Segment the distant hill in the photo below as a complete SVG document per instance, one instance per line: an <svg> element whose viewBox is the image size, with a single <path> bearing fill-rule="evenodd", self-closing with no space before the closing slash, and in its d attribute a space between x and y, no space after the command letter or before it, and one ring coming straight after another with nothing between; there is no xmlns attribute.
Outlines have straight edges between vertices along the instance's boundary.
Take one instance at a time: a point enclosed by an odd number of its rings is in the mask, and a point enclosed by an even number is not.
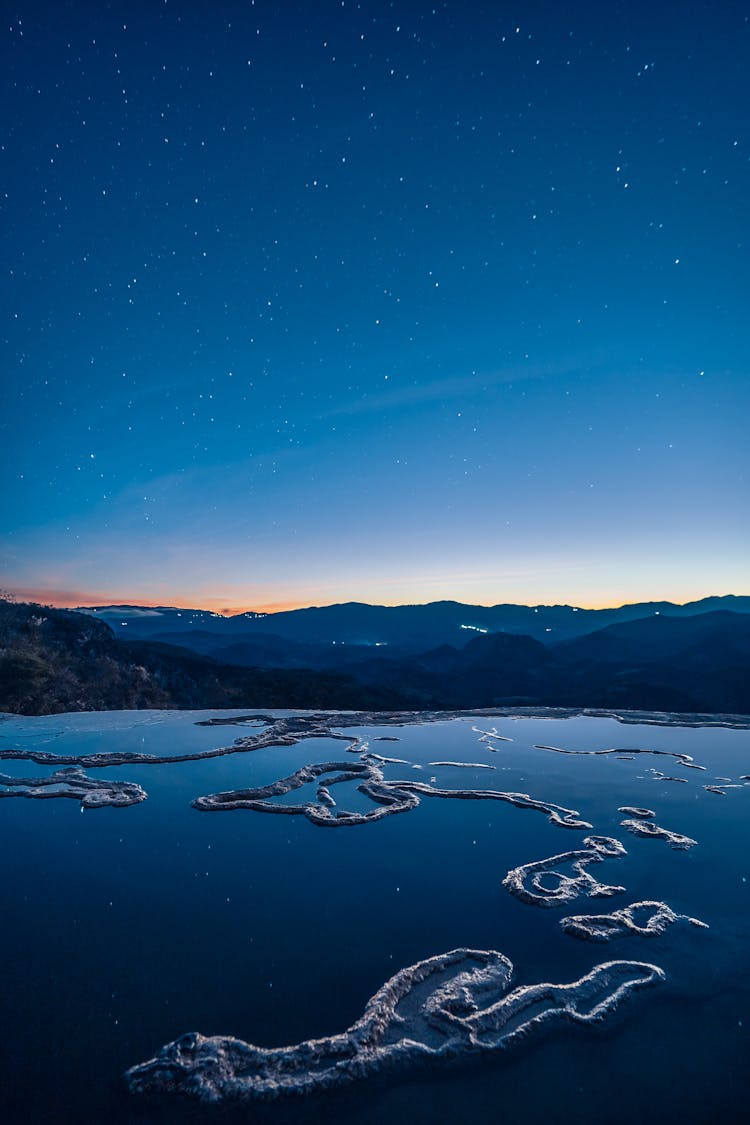
<svg viewBox="0 0 750 1125"><path fill-rule="evenodd" d="M418 693L424 705L463 708L521 705L537 705L750 714L750 616L728 612L716 612L682 618L655 616L611 626L572 641L545 646L532 638L501 634L480 635L459 650L446 645L416 657L392 660L386 656L357 666L351 671L371 686L392 687Z"/></svg>
<svg viewBox="0 0 750 1125"><path fill-rule="evenodd" d="M322 644L309 644L293 641L271 634L260 633L250 636L239 634L235 639L205 630L197 630L184 633L157 633L150 635L149 640L171 645L178 645L225 662L251 667L300 668L326 669L370 659L373 653L373 646ZM342 661L342 649L346 653Z"/></svg>
<svg viewBox="0 0 750 1125"><path fill-rule="evenodd" d="M750 620L743 614L724 611L717 611L686 618L667 616L651 617L608 626L591 634L554 646L555 655L569 663L577 661L586 664L592 660L620 662L630 660L664 663L675 662L703 667L720 651L724 657L742 661L750 659Z"/></svg>
<svg viewBox="0 0 750 1125"><path fill-rule="evenodd" d="M198 708L269 707L387 709L403 705L403 694L369 687L344 676L304 670L291 671L242 668L226 665L177 647L118 639L106 623L80 613L0 600L0 711L24 714L41 714L74 711L141 708Z"/></svg>
<svg viewBox="0 0 750 1125"><path fill-rule="evenodd" d="M489 634L474 639L460 649L444 645L417 656L394 659L386 655L352 667L352 674L370 686L407 691L414 699L414 706L465 709L516 704L545 705L554 698L546 673L552 662L546 646L530 637L507 634Z"/></svg>
<svg viewBox="0 0 750 1125"><path fill-rule="evenodd" d="M553 658L560 666L570 697L586 695L599 700L594 706L625 706L645 709L657 706L661 709L750 713L750 619L746 614L718 611L685 618L661 616L613 625L589 635L552 647Z"/></svg>
<svg viewBox="0 0 750 1125"><path fill-rule="evenodd" d="M394 648L399 655L420 653L444 644L461 647L478 634L501 632L529 636L545 643L573 639L610 625L655 616L688 617L719 610L750 614L750 597L729 596L711 597L683 605L666 602L639 603L608 609L594 610L565 606L528 606L504 604L488 607L443 601L426 604L385 607L354 602L265 614L247 613L226 617L206 611L153 607L109 606L87 607L80 610L107 622L117 634L147 638L183 635L182 645L204 651L206 633L217 637L217 645L267 643L269 637L306 645L342 645L371 648L376 646ZM201 639L189 637L192 632L200 633Z"/></svg>
<svg viewBox="0 0 750 1125"><path fill-rule="evenodd" d="M441 643L413 652L410 643L353 644L340 641L297 641L260 630L249 638L242 622L235 636L206 628L153 634L147 640L122 629L118 637L100 615L0 602L0 710L32 714L72 710L166 707L185 708L257 707L389 709L468 709L499 706L555 706L750 714L750 613L721 609L695 614L650 613L642 618L619 621L571 639L538 638L513 632L461 630L459 645ZM437 603L450 619L457 603ZM201 648L196 651L163 641L179 640ZM333 607L340 622L351 619L342 607ZM175 611L163 610L157 616L172 621ZM435 607L399 607L408 611ZM267 627L269 617L257 621Z"/></svg>

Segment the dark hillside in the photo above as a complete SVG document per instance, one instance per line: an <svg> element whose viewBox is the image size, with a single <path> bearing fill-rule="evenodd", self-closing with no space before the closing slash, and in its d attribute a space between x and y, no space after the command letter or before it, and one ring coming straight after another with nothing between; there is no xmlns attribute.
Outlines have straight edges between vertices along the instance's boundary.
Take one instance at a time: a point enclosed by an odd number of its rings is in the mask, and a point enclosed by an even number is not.
<svg viewBox="0 0 750 1125"><path fill-rule="evenodd" d="M461 646L443 644L412 655L399 654L392 646L300 643L260 632L254 642L221 643L213 656L149 639L117 637L104 621L82 613L0 601L0 710L29 714L77 710L148 708L213 708L252 707L358 709L469 709L500 706L558 706L750 714L750 615L723 611L680 617L653 614L638 620L618 623L568 642L544 644L530 636L498 632L475 635ZM213 644L211 631L199 634L208 649ZM227 653L234 653L237 663L228 662Z"/></svg>
<svg viewBox="0 0 750 1125"><path fill-rule="evenodd" d="M417 656L392 660L384 649L378 658L348 667L348 671L372 685L414 693L422 707L469 708L517 705L582 707L750 714L750 618L744 613L714 612L692 617L677 618L654 615L640 620L614 625L569 642L546 646L530 637L498 633L477 636L460 649L445 645Z"/></svg>
<svg viewBox="0 0 750 1125"><path fill-rule="evenodd" d="M105 623L80 613L0 600L0 710L20 714L44 714L71 711L147 708L202 708L269 707L385 709L404 704L403 694L367 687L346 676L303 670L249 669L226 665L179 648L139 641L119 641Z"/></svg>

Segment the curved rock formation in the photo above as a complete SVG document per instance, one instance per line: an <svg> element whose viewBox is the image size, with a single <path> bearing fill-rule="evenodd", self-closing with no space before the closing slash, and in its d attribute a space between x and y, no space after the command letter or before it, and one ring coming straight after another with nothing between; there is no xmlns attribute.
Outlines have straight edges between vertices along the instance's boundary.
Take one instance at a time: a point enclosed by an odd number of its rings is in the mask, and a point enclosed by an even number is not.
<svg viewBox="0 0 750 1125"><path fill-rule="evenodd" d="M145 801L148 793L139 785L132 782L103 780L88 777L82 768L68 767L57 770L48 776L37 778L18 778L0 773L0 798L20 797L41 799L68 798L79 800L82 810L109 807L125 807Z"/></svg>
<svg viewBox="0 0 750 1125"><path fill-rule="evenodd" d="M674 782L687 784L687 778L679 777L665 774L662 771L652 768L647 771L652 775L653 780ZM692 767L697 768L705 769L705 767Z"/></svg>
<svg viewBox="0 0 750 1125"><path fill-rule="evenodd" d="M601 862L605 859L626 855L626 849L619 841L610 837L590 836L583 839L585 847L522 865L509 871L502 883L509 891L523 902L544 907L551 907L566 904L581 896L597 898L608 897L625 892L625 887L607 885L598 881L587 869L591 864ZM573 874L569 875L556 870L565 863L571 866Z"/></svg>
<svg viewBox="0 0 750 1125"><path fill-rule="evenodd" d="M471 729L473 733L480 735L478 741L485 744L486 748L494 753L498 753L500 748L494 744L499 741L508 742L514 741L511 737L500 735L495 726L489 731L485 731L473 724Z"/></svg>
<svg viewBox="0 0 750 1125"><path fill-rule="evenodd" d="M359 755L368 745L355 735L341 733L341 729L354 727L420 725L456 717L459 712L321 712L277 717L262 712L236 717L219 717L197 721L196 726L220 726L265 723L264 729L236 738L232 745L184 754L156 755L143 752L118 751L76 755L55 754L47 751L14 749L0 750L0 760L29 760L41 765L69 765L87 768L101 768L133 764L144 765L168 764L204 760L271 747L293 746L306 739L328 738L349 743L348 749ZM397 737L380 736L379 741L399 741Z"/></svg>
<svg viewBox="0 0 750 1125"><path fill-rule="evenodd" d="M664 839L674 850L687 850L696 845L697 841L687 836L662 827L650 821L629 818L622 821L621 825L634 835L642 837Z"/></svg>
<svg viewBox="0 0 750 1125"><path fill-rule="evenodd" d="M450 799L504 801L520 808L528 808L544 812L552 823L565 828L586 829L593 827L589 822L579 819L579 812L522 793L467 789L442 789L426 783L403 780L385 780L382 769L373 755L363 754L359 762L332 762L311 764L303 767L291 775L264 786L227 791L198 797L191 804L200 811L223 811L240 809L289 815L303 815L318 826L335 827L365 824L393 814L410 811L418 807L422 796ZM366 812L351 812L338 809L329 790L334 784L359 780L358 790L377 806ZM300 804L273 803L272 798L284 795L320 778L326 779L318 784L316 800Z"/></svg>
<svg viewBox="0 0 750 1125"><path fill-rule="evenodd" d="M517 987L508 992L514 966L498 951L459 949L418 962L397 972L369 1001L361 1018L342 1034L275 1049L261 1048L234 1038L189 1033L162 1048L154 1058L130 1069L125 1078L132 1094L181 1095L209 1103L265 1101L327 1089L429 1060L449 1060L504 1051L543 1029L568 1024L593 1025L603 1022L634 990L663 981L665 974L658 966L634 961L609 961L597 966L585 976L569 984L540 984Z"/></svg>
<svg viewBox="0 0 750 1125"><path fill-rule="evenodd" d="M560 925L564 932L580 939L601 943L607 942L628 935L636 935L648 937L660 935L676 922L685 922L696 927L708 929L708 925L696 918L674 912L665 902L644 900L607 914L569 916L560 920Z"/></svg>
<svg viewBox="0 0 750 1125"><path fill-rule="evenodd" d="M382 770L373 762L326 762L303 766L293 774L264 786L235 790L198 797L192 802L192 806L200 811L222 811L242 809L261 812L289 815L304 815L315 825L327 827L336 827L368 823L396 813L411 811L419 805L419 798L402 787L393 788L393 783L384 782ZM355 780L360 781L359 790L374 802L374 808L363 813L339 810L330 790L334 785ZM273 803L272 798L282 796L318 779L316 800L298 804Z"/></svg>
<svg viewBox="0 0 750 1125"><path fill-rule="evenodd" d="M592 750L572 750L544 744L535 744L534 748L567 755L582 756L596 756L617 755L622 760L632 760L636 755L646 754L672 757L685 767L705 771L706 767L695 763L693 757L684 753L653 749L627 748L608 748ZM667 778L663 774L661 779L672 780L685 780L676 778Z"/></svg>
<svg viewBox="0 0 750 1125"><path fill-rule="evenodd" d="M579 810L575 810L522 793L490 790L455 789L439 789L425 783L393 781L384 783L388 786L431 797L468 800L496 800L512 804L518 808L532 809L545 813L551 823L559 827L581 830L591 829L593 824L580 818Z"/></svg>
<svg viewBox="0 0 750 1125"><path fill-rule="evenodd" d="M489 770L493 770L497 769L494 765L486 763L447 761L433 761L428 763L429 767L442 767L465 768Z"/></svg>
<svg viewBox="0 0 750 1125"><path fill-rule="evenodd" d="M100 768L133 764L144 765L173 764L208 759L275 746L294 746L304 739L315 738L330 738L354 744L359 740L355 736L342 734L332 728L338 725L342 716L336 713L328 715L292 716L278 718L261 714L242 717L247 721L267 723L264 730L236 739L233 745L191 753L168 755L155 755L142 752L104 752L81 755L64 755L35 750L0 750L0 760L29 760L41 765L73 765L88 768ZM213 719L201 721L195 725L207 726L237 723L238 719Z"/></svg>
<svg viewBox="0 0 750 1125"><path fill-rule="evenodd" d="M617 811L631 817L634 817L640 819L649 819L655 817L655 812L645 808L629 806L621 806Z"/></svg>
<svg viewBox="0 0 750 1125"><path fill-rule="evenodd" d="M717 783L704 785L703 788L707 791L719 795L726 796L726 791L730 789L735 789L744 788L745 786L741 779L737 782L733 782L728 779L717 779Z"/></svg>

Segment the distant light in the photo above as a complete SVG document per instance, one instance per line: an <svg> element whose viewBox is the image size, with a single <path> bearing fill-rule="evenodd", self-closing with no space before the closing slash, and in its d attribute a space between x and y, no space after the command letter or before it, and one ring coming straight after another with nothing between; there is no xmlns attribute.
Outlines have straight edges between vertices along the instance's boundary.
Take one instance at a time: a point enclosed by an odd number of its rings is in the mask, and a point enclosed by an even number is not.
<svg viewBox="0 0 750 1125"><path fill-rule="evenodd" d="M489 633L487 628L480 627L473 625L461 624L460 627L461 629L475 631L479 633L484 634Z"/></svg>

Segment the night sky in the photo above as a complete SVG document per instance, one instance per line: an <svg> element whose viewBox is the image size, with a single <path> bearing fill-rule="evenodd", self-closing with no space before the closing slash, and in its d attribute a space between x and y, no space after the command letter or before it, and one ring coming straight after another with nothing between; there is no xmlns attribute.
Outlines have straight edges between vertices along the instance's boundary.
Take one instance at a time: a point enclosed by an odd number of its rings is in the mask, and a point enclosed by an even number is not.
<svg viewBox="0 0 750 1125"><path fill-rule="evenodd" d="M0 585L20 596L60 604L129 602L244 608L365 601L567 602L584 606L749 591L748 430L750 8L746 3L422 1L56 3L4 4L1 35L2 355Z"/></svg>

